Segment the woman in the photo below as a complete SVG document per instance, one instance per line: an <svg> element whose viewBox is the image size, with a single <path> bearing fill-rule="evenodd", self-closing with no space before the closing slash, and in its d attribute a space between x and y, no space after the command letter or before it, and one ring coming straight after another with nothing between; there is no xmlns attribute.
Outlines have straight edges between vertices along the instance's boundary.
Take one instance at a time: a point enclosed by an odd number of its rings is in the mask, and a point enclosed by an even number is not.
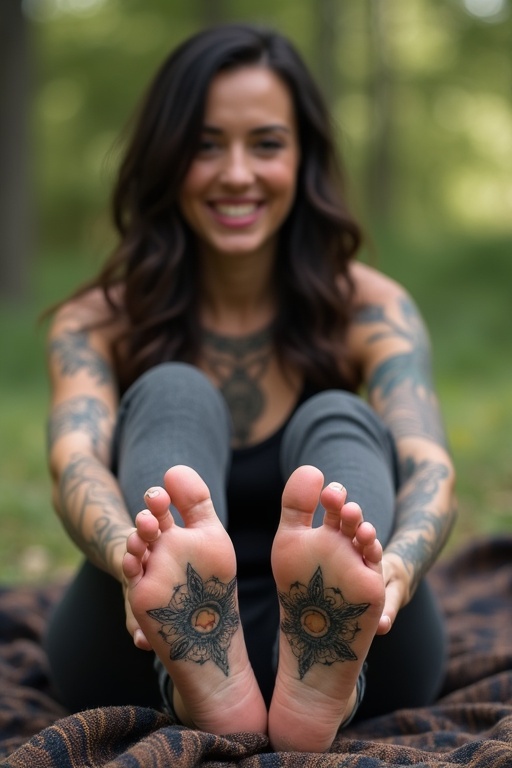
<svg viewBox="0 0 512 768"><path fill-rule="evenodd" d="M454 520L453 473L431 380L427 332L411 299L400 285L354 259L362 236L346 207L328 116L313 79L290 43L278 34L246 25L228 25L202 32L181 45L160 67L135 121L113 195L113 214L120 240L102 273L57 309L50 332L49 355L52 386L50 452L55 508L87 559L52 619L46 643L55 684L70 709L125 703L160 706L160 689L170 711L184 724L212 732L265 731L275 750L325 751L349 719L432 702L441 687L445 649L443 624L424 577L440 551ZM368 403L356 393L365 388Z"/></svg>

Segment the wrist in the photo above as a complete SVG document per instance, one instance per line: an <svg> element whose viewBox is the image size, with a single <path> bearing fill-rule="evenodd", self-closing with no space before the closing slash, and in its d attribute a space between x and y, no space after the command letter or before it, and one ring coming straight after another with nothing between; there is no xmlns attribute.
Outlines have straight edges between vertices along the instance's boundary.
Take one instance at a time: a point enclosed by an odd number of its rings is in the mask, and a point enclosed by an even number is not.
<svg viewBox="0 0 512 768"><path fill-rule="evenodd" d="M400 595L400 608L404 607L410 600L413 594L414 575L407 567L401 556L393 552L384 552L383 557L383 572L386 587L392 583L395 591Z"/></svg>

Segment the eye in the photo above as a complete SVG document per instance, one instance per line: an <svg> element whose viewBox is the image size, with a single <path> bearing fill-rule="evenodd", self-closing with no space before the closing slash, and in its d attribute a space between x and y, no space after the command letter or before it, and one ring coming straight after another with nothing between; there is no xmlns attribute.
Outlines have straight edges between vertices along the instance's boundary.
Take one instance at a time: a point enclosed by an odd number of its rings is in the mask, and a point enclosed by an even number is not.
<svg viewBox="0 0 512 768"><path fill-rule="evenodd" d="M277 152L284 147L283 142L278 139L272 138L266 138L258 141L255 147L261 152L269 154Z"/></svg>
<svg viewBox="0 0 512 768"><path fill-rule="evenodd" d="M211 154L218 150L220 145L214 139L207 137L202 137L199 142L197 149L197 154L202 155L206 155Z"/></svg>

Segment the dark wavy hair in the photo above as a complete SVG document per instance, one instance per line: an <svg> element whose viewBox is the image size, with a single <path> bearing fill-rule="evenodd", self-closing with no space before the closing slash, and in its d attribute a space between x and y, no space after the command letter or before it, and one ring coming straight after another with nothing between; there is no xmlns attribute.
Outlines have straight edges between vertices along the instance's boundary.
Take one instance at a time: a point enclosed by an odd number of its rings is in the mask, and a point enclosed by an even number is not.
<svg viewBox="0 0 512 768"><path fill-rule="evenodd" d="M112 204L113 218L119 237L118 244L98 276L79 292L100 286L116 314L126 317L128 330L122 340L124 353L117 356L119 377L122 390L153 365L168 360L196 361L202 339L198 316L198 260L193 235L182 217L178 205L179 189L200 142L208 89L217 72L258 64L271 70L288 86L295 109L301 153L295 202L280 232L275 271L278 305L273 335L280 360L302 371L307 381L320 388L342 385L354 389L358 382L345 356L343 340L351 315L351 297L353 290L347 269L361 242L361 230L348 211L343 192L343 179L335 148L329 115L317 86L299 54L285 37L275 32L252 25L230 24L203 30L177 47L161 65L137 112L113 192ZM342 275L347 289L341 293L335 279ZM121 293L111 290L121 284Z"/></svg>

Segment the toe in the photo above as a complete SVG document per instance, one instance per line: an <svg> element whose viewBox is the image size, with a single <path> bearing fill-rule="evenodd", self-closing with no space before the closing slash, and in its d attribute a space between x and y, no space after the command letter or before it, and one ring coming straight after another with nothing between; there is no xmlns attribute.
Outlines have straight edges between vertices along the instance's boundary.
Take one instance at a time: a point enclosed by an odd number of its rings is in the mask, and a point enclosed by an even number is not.
<svg viewBox="0 0 512 768"><path fill-rule="evenodd" d="M363 554L365 560L368 565L380 566L382 561L382 546L379 540L375 539L372 544L364 547Z"/></svg>
<svg viewBox="0 0 512 768"><path fill-rule="evenodd" d="M293 472L287 482L282 495L282 502L281 525L290 526L311 526L313 515L317 507L324 480L322 472L315 467L306 465L300 467Z"/></svg>
<svg viewBox="0 0 512 768"><path fill-rule="evenodd" d="M148 543L156 540L160 533L159 521L151 511L147 510L142 510L136 517L135 522L138 533L141 539Z"/></svg>
<svg viewBox="0 0 512 768"><path fill-rule="evenodd" d="M215 512L208 487L197 472L188 466L176 465L167 471L164 478L166 488L174 505L181 515L187 527L192 527L196 524L203 525L207 523L220 522Z"/></svg>
<svg viewBox="0 0 512 768"><path fill-rule="evenodd" d="M165 489L159 486L155 486L145 491L144 500L149 510L158 521L160 529L165 530L173 524L172 516L169 511L170 501L169 495Z"/></svg>
<svg viewBox="0 0 512 768"><path fill-rule="evenodd" d="M363 521L363 515L360 506L354 502L349 502L344 505L341 511L341 530L344 535L351 539L355 537L357 532Z"/></svg>
<svg viewBox="0 0 512 768"><path fill-rule="evenodd" d="M134 586L140 579L143 573L141 562L139 558L128 552L126 552L123 558L122 566L124 575L130 588Z"/></svg>
<svg viewBox="0 0 512 768"><path fill-rule="evenodd" d="M369 546L375 542L376 538L376 532L375 528L371 523L367 522L362 522L358 527L355 534L355 538L359 545L365 547Z"/></svg>
<svg viewBox="0 0 512 768"><path fill-rule="evenodd" d="M147 542L141 537L137 531L135 531L128 537L126 546L127 552L142 561L142 559L147 549Z"/></svg>
<svg viewBox="0 0 512 768"><path fill-rule="evenodd" d="M340 526L340 512L346 498L346 489L340 483L332 482L322 492L320 498L325 510L323 524L339 530Z"/></svg>

